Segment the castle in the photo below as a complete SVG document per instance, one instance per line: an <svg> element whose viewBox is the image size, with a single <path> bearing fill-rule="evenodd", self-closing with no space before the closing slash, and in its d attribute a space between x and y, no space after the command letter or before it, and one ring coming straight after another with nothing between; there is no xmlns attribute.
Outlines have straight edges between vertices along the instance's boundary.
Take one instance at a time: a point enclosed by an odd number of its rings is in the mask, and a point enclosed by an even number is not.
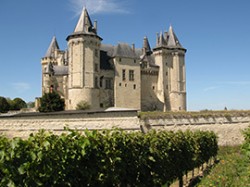
<svg viewBox="0 0 250 187"><path fill-rule="evenodd" d="M119 43L115 46L101 43L103 39L98 35L97 28L97 21L93 24L86 9L83 9L77 24L73 32L66 38L68 48L65 50L60 50L59 46L54 36L45 55L41 60L42 68L42 94L55 90L65 99L65 104L66 110L74 110L79 102L84 101L88 103L92 109L96 109L112 107L123 108L131 108L146 111L158 110L165 111L169 110L172 111L186 110L186 87L185 64L185 57L186 49L183 48L173 30L172 26L170 26L168 32L157 34L156 43L156 47L152 49L147 38L143 38L143 45L141 49L136 48L125 43Z"/></svg>

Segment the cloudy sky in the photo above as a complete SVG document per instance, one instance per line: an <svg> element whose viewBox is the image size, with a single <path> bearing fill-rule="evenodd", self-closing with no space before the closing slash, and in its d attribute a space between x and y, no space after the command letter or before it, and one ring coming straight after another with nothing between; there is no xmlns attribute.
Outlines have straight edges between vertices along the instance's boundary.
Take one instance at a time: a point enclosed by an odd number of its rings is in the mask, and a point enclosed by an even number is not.
<svg viewBox="0 0 250 187"><path fill-rule="evenodd" d="M83 6L87 8L92 20L98 20L98 33L104 39L103 43L115 45L119 42L134 43L137 48L141 48L144 35L149 38L151 48L155 47L157 32L166 31L171 24L181 43L187 50L186 56L187 92L188 110L198 110L209 109L218 110L226 108L231 109L250 109L250 27L250 0L211 0L207 1L193 0L186 1L182 0L173 1L167 0L144 1L140 0L64 0L60 1L50 0L0 0L0 96L13 98L20 97L27 101L34 101L35 97L41 96L41 67L40 60L45 54L51 40L55 34L61 49L67 49L66 37L73 32Z"/></svg>

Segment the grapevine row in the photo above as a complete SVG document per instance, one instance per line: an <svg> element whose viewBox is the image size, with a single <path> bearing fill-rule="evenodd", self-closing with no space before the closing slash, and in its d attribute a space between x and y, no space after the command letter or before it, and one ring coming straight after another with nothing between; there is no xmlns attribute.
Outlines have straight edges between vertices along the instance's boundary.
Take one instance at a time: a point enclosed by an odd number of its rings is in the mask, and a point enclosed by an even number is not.
<svg viewBox="0 0 250 187"><path fill-rule="evenodd" d="M82 134L76 131L69 130L66 134L56 135L42 130L35 134L31 134L28 139L19 139L21 138L8 139L4 137L0 137L0 186L122 186L160 186L164 184L169 184L187 172L199 166L203 163L208 161L211 157L216 156L218 148L216 135L212 132L207 131L203 132L199 131L195 132L188 131L184 132L151 131L146 134L139 132L125 132L121 130L103 131L84 131Z"/></svg>

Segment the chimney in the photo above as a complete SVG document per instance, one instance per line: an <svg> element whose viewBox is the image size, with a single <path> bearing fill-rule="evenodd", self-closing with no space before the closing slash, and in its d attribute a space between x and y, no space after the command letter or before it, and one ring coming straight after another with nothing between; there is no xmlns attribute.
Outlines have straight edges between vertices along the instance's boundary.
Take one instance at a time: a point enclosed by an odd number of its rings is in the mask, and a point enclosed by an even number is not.
<svg viewBox="0 0 250 187"><path fill-rule="evenodd" d="M97 20L95 20L94 23L94 28L97 34Z"/></svg>
<svg viewBox="0 0 250 187"><path fill-rule="evenodd" d="M135 52L135 44L133 42L132 47L133 52Z"/></svg>
<svg viewBox="0 0 250 187"><path fill-rule="evenodd" d="M159 33L157 31L156 36L156 46L160 45L159 44Z"/></svg>

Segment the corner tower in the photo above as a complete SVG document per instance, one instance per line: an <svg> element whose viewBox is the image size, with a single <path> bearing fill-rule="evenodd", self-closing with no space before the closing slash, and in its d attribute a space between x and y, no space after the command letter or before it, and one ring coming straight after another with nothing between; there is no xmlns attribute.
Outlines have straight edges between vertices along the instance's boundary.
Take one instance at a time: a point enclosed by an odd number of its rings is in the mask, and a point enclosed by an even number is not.
<svg viewBox="0 0 250 187"><path fill-rule="evenodd" d="M158 80L158 97L164 104L164 111L169 110L173 111L186 110L186 87L185 64L185 55L187 49L183 48L174 32L172 26L170 26L168 31L163 34L157 35L157 42L156 47L154 50L155 59L155 63L160 67L159 71Z"/></svg>
<svg viewBox="0 0 250 187"><path fill-rule="evenodd" d="M54 35L45 55L41 60L42 70L42 95L49 92L51 87L54 84L52 79L53 71L53 65L57 65L58 64L57 59L57 57L59 53L59 46L55 36Z"/></svg>
<svg viewBox="0 0 250 187"><path fill-rule="evenodd" d="M100 62L100 49L102 38L97 35L97 22L93 25L86 9L84 8L81 14L73 33L67 37L68 47L68 54L69 78L68 91L69 99L67 104L69 109L75 109L77 105L80 101L85 101L91 104L91 108L100 108L99 94L100 94L99 88Z"/></svg>

